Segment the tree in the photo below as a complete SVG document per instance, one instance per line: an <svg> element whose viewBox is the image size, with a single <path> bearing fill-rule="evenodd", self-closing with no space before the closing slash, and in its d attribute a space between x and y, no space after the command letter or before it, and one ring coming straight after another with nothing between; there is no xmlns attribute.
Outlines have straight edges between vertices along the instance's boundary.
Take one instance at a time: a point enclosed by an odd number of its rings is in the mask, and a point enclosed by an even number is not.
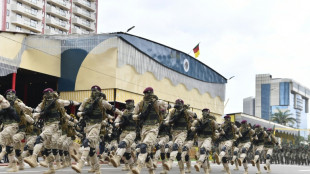
<svg viewBox="0 0 310 174"><path fill-rule="evenodd" d="M294 118L290 116L293 115L289 110L287 110L284 112L283 112L278 108L277 107L277 112L273 114L272 115L271 120L282 125L286 125L288 123L294 124L298 121Z"/></svg>

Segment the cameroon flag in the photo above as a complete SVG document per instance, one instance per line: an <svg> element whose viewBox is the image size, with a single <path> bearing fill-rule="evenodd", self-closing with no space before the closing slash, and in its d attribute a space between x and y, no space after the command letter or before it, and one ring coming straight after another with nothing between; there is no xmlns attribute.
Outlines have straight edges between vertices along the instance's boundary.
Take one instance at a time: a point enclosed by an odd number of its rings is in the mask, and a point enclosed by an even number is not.
<svg viewBox="0 0 310 174"><path fill-rule="evenodd" d="M197 44L197 46L193 49L194 55L195 53L195 58L197 58L198 57L200 53L199 48L199 44Z"/></svg>

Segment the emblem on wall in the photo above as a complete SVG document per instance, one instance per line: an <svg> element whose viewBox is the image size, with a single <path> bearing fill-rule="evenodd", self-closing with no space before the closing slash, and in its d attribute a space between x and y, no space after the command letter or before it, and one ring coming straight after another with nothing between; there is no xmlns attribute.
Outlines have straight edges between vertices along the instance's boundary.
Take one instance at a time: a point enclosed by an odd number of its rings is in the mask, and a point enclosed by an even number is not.
<svg viewBox="0 0 310 174"><path fill-rule="evenodd" d="M189 71L189 63L188 59L184 59L183 64L184 71L187 72Z"/></svg>

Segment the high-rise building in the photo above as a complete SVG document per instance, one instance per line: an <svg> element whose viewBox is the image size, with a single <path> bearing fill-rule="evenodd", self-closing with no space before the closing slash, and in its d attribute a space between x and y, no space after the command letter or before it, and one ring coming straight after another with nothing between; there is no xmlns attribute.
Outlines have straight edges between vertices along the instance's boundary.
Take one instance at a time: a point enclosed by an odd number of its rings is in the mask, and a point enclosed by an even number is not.
<svg viewBox="0 0 310 174"><path fill-rule="evenodd" d="M1 14L0 25L2 31L24 32L28 33L37 34L82 34L97 33L97 18L98 14L97 12L98 0L3 0L0 3Z"/></svg>
<svg viewBox="0 0 310 174"><path fill-rule="evenodd" d="M243 113L250 115L253 115L251 116L255 115L255 98L253 97L247 97L249 98L244 98L243 101Z"/></svg>
<svg viewBox="0 0 310 174"><path fill-rule="evenodd" d="M307 129L310 127L309 121L310 119L307 119L307 114L309 111L309 102L310 90L306 87L291 79L283 78L274 78L269 74L257 74L256 77L256 86L255 109L255 115L266 120L270 120L272 115L280 110L283 112L288 111L293 115L290 116L298 120L296 124L290 126L301 129L300 135L307 137L308 133Z"/></svg>

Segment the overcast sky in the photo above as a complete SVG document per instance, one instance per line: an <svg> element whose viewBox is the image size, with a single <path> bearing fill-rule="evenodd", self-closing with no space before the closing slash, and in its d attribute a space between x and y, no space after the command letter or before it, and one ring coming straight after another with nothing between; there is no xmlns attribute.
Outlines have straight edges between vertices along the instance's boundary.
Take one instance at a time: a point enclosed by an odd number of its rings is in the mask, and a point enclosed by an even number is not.
<svg viewBox="0 0 310 174"><path fill-rule="evenodd" d="M269 73L274 78L291 78L310 89L310 9L310 0L295 0L201 0L99 0L98 33L125 31L132 26L136 27L128 33L155 41L192 55L192 50L200 41L200 55L198 59L218 72L228 79L232 76L236 76L227 82L226 88L225 113L243 112L243 98L251 96L255 97L255 75Z"/></svg>

